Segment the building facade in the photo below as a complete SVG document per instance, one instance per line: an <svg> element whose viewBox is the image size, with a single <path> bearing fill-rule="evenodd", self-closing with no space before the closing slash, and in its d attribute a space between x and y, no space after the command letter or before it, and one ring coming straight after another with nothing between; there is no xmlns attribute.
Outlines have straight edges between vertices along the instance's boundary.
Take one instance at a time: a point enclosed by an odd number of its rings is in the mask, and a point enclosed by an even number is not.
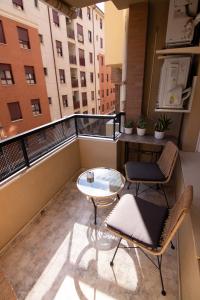
<svg viewBox="0 0 200 300"><path fill-rule="evenodd" d="M109 72L109 67L102 66L100 57L104 56L105 41L104 38L104 13L95 5L79 9L77 18L72 20L42 2L34 0L2 0L0 3L0 18L3 25L2 36L5 35L6 41L10 24L17 23L11 26L23 28L28 31L28 37L31 46L26 49L18 46L20 52L13 53L12 49L17 47L13 42L19 43L16 38L16 33L10 32L9 38L10 43L0 43L0 63L3 65L7 64L11 65L15 82L5 90L4 84L0 84L2 103L5 102L0 115L0 121L6 136L12 135L27 130L45 123L51 120L55 120L74 113L96 114L103 113L109 113L114 111L114 92L110 82L106 81L106 77ZM12 66L13 62L13 54L18 62L23 62L24 66L32 67L37 82L32 82L25 88L22 84L23 81L20 74L20 68ZM38 110L31 115L31 111L28 107L27 95L31 96L31 100L39 99L39 101L32 102L32 109ZM20 121L16 123L10 115L10 110L16 110ZM22 99L19 104L13 104L13 108L6 107L6 102L18 102L18 98ZM105 79L105 83L101 82L102 75ZM109 89L109 96L107 96L107 89ZM36 94L32 94L34 90ZM2 19L8 20L7 22Z"/></svg>

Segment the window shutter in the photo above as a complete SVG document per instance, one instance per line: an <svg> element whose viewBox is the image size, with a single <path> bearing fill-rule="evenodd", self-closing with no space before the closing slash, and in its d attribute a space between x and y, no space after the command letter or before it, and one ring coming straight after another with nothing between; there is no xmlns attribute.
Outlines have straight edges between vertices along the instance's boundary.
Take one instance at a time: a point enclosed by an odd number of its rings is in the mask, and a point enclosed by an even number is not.
<svg viewBox="0 0 200 300"><path fill-rule="evenodd" d="M53 10L52 9L53 18L53 22L58 26L59 26L59 16L57 11Z"/></svg>
<svg viewBox="0 0 200 300"><path fill-rule="evenodd" d="M28 30L24 28L18 27L17 26L19 40L26 42L29 42Z"/></svg>
<svg viewBox="0 0 200 300"><path fill-rule="evenodd" d="M11 102L13 103L8 103L8 106L11 118L12 121L17 120L22 118L21 110L20 107L19 102Z"/></svg>
<svg viewBox="0 0 200 300"><path fill-rule="evenodd" d="M2 21L0 19L0 43L5 43L5 35L4 34Z"/></svg>

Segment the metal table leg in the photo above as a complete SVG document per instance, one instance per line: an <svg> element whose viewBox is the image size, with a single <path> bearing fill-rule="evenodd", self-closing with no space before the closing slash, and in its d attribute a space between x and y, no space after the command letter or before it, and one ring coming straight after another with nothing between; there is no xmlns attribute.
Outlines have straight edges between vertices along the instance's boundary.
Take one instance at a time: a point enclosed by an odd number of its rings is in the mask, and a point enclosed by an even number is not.
<svg viewBox="0 0 200 300"><path fill-rule="evenodd" d="M91 196L91 200L93 204L94 208L94 223L96 226L97 223L97 219L96 221L97 217L97 207L93 198Z"/></svg>

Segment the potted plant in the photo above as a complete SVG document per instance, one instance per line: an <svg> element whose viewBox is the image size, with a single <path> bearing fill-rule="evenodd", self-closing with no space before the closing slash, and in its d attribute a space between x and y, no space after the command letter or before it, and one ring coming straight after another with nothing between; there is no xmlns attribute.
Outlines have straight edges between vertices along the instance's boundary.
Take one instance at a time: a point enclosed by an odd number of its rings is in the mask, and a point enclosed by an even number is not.
<svg viewBox="0 0 200 300"><path fill-rule="evenodd" d="M137 135L141 136L145 135L146 131L147 123L147 121L142 117L141 116L137 123Z"/></svg>
<svg viewBox="0 0 200 300"><path fill-rule="evenodd" d="M164 137L165 131L169 130L170 125L172 124L172 120L169 118L164 114L162 115L158 118L158 119L155 124L155 128L154 137L157 139L163 139Z"/></svg>
<svg viewBox="0 0 200 300"><path fill-rule="evenodd" d="M133 122L131 121L126 121L124 126L124 130L125 134L132 134L133 128Z"/></svg>

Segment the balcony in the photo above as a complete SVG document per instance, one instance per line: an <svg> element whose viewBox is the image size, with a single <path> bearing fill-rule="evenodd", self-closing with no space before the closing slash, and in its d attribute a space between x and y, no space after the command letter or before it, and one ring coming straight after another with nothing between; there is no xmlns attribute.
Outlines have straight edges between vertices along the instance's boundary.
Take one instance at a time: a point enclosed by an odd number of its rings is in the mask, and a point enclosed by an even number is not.
<svg viewBox="0 0 200 300"><path fill-rule="evenodd" d="M70 64L77 64L76 55L69 55L69 60Z"/></svg>
<svg viewBox="0 0 200 300"><path fill-rule="evenodd" d="M71 78L71 83L73 88L77 88L78 86L78 79L76 78Z"/></svg>
<svg viewBox="0 0 200 300"><path fill-rule="evenodd" d="M68 38L75 39L75 34L74 29L67 27L67 34Z"/></svg>
<svg viewBox="0 0 200 300"><path fill-rule="evenodd" d="M80 57L79 60L80 67L81 66L85 66L85 58L84 57Z"/></svg>
<svg viewBox="0 0 200 300"><path fill-rule="evenodd" d="M109 133L106 128L108 122L115 120L114 116L75 115L39 128L0 143L7 159L10 151L18 150L18 156L13 156L12 163L8 161L9 167L3 171L4 179L21 168L21 173L7 183L0 192L0 203L4 202L4 210L0 230L1 237L0 246L4 246L35 215L34 219L3 254L0 259L1 266L11 281L19 299L62 299L62 295L67 290L70 295L71 299L80 299L83 295L87 299L92 292L103 299L109 299L112 291L112 299L118 299L119 294L131 300L136 293L140 299L145 294L146 299L160 295L160 286L159 277L154 271L153 267L142 253L122 250L117 253L116 262L117 268L110 268L109 261L119 240L107 232L102 222L114 206L98 209L98 227L93 226L93 210L90 202L85 199L76 188L76 180L81 170L103 165L112 168L117 168L117 144L115 140L119 133L113 130ZM171 271L167 266L176 266L176 256L171 254L170 248L165 256L165 274L168 278L168 295L174 295L177 291L176 270ZM150 195L154 201L161 201L157 193L153 190ZM4 192L8 195L5 202ZM150 283L155 289L149 289ZM87 125L82 121L87 118ZM12 223L10 216L13 212ZM87 136L94 136L88 140ZM141 271L143 276L141 281Z"/></svg>

